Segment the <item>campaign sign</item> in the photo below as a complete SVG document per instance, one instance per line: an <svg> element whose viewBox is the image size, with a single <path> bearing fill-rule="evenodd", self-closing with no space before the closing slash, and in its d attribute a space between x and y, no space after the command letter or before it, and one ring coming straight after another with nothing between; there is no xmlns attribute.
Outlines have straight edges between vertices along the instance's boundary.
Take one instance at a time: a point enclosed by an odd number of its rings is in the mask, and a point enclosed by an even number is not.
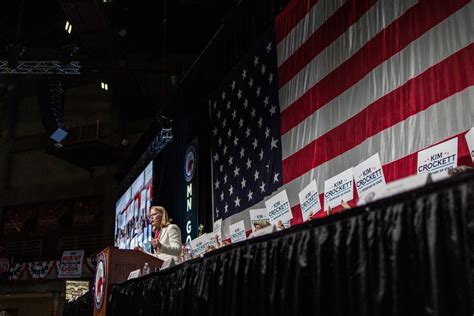
<svg viewBox="0 0 474 316"><path fill-rule="evenodd" d="M379 187L375 190L366 192L359 196L359 200L356 206L364 205L377 200L419 188L431 182L431 175L428 173L423 173L403 178L389 183L384 186Z"/></svg>
<svg viewBox="0 0 474 316"><path fill-rule="evenodd" d="M222 219L218 219L220 220L215 221L213 225L213 231L214 235L217 235L217 237L220 243L222 240Z"/></svg>
<svg viewBox="0 0 474 316"><path fill-rule="evenodd" d="M357 206L365 205L377 200L384 198L386 193L386 186L377 186L376 188L372 190L368 190L361 194L360 193L358 198L359 198L357 202Z"/></svg>
<svg viewBox="0 0 474 316"><path fill-rule="evenodd" d="M378 187L382 187L386 184L379 156L379 154L377 153L355 167L354 168L354 178L357 190L359 196L366 192L374 191Z"/></svg>
<svg viewBox="0 0 474 316"><path fill-rule="evenodd" d="M392 196L398 194L419 188L424 186L432 181L432 176L428 173L414 175L407 177L391 182L386 185L385 190L384 197Z"/></svg>
<svg viewBox="0 0 474 316"><path fill-rule="evenodd" d="M219 238L215 232L212 232L207 234L208 238L208 246L215 249L219 248L220 238L219 240L216 238Z"/></svg>
<svg viewBox="0 0 474 316"><path fill-rule="evenodd" d="M77 251L64 251L62 256L59 270L58 274L58 278L76 278L81 277L84 254L84 250Z"/></svg>
<svg viewBox="0 0 474 316"><path fill-rule="evenodd" d="M229 226L229 229L231 238L231 242L234 243L244 240L246 240L246 234L244 222L242 219L241 221L240 221Z"/></svg>
<svg viewBox="0 0 474 316"><path fill-rule="evenodd" d="M165 260L162 264L159 270L164 270L171 267L175 266L175 262L173 258L169 258Z"/></svg>
<svg viewBox="0 0 474 316"><path fill-rule="evenodd" d="M266 208L262 208L260 209L253 209L249 210L250 215L250 219L252 227L252 228L253 233L256 229L256 228L261 229L263 228L271 225L270 220L267 209Z"/></svg>
<svg viewBox="0 0 474 316"><path fill-rule="evenodd" d="M334 208L340 204L342 200L347 202L353 199L354 192L353 191L353 168L350 168L335 176L325 181L324 186L324 198L325 208L328 209L328 207Z"/></svg>
<svg viewBox="0 0 474 316"><path fill-rule="evenodd" d="M418 153L417 175L428 172L432 174L433 180L437 180L445 178L448 176L448 170L457 166L458 139L456 136L455 138L424 150L419 152Z"/></svg>
<svg viewBox="0 0 474 316"><path fill-rule="evenodd" d="M137 269L135 270L134 270L130 272L128 277L127 280L128 280L140 277L141 275L141 269Z"/></svg>
<svg viewBox="0 0 474 316"><path fill-rule="evenodd" d="M474 162L474 128L471 128L468 133L465 134L465 137L469 150L472 161Z"/></svg>
<svg viewBox="0 0 474 316"><path fill-rule="evenodd" d="M291 210L289 201L287 195L286 190L283 191L275 195L269 199L265 202L266 208L268 212L271 224L275 224L280 221L285 222L290 221L293 217Z"/></svg>
<svg viewBox="0 0 474 316"><path fill-rule="evenodd" d="M318 212L321 208L320 200L319 199L319 195L316 182L314 179L310 184L303 189L299 194L299 198L303 221L307 221L310 217Z"/></svg>
<svg viewBox="0 0 474 316"><path fill-rule="evenodd" d="M198 257L205 253L207 248L208 242L208 238L207 234L204 234L191 241L190 243L192 250L192 254L193 258Z"/></svg>
<svg viewBox="0 0 474 316"><path fill-rule="evenodd" d="M276 231L276 227L273 225L271 225L264 228L258 230L253 233L253 237L263 236L264 235L272 233Z"/></svg>

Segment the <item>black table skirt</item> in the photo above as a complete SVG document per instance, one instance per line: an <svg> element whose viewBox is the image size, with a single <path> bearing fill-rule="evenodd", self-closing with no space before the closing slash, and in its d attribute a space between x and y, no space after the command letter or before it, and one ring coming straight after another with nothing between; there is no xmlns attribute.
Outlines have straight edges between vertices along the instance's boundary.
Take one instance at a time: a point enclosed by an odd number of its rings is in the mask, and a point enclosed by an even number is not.
<svg viewBox="0 0 474 316"><path fill-rule="evenodd" d="M474 175L467 175L430 185L418 190L373 203L367 207L360 207L323 219L310 222L270 235L257 238L223 248L200 258L169 269L120 284L112 288L108 301L108 315L310 315L378 315L383 316L400 315L472 315L472 274L474 247Z"/></svg>

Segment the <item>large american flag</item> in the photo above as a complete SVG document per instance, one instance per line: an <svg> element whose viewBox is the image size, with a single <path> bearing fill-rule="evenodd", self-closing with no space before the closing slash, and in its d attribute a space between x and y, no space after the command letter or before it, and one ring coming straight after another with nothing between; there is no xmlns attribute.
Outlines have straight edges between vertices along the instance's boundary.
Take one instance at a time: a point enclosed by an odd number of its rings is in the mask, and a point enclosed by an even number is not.
<svg viewBox="0 0 474 316"><path fill-rule="evenodd" d="M276 19L273 42L270 31L258 46L245 56L210 99L213 128L213 166L215 218L226 218L222 226L244 219L249 230L248 209L264 206L263 199L274 191L286 189L294 216L293 224L301 220L297 193L315 178L321 192L325 180L355 165L378 152L387 182L416 173L417 152L432 145L459 136L459 164L471 164L464 135L473 125L474 101L474 50L473 41L474 1L463 0L295 0L290 2ZM245 155L240 157L240 148L231 144L236 135ZM273 66L270 54L265 55L265 47L276 53ZM232 124L232 138L226 136L228 124ZM251 201L247 201L249 187L255 195ZM247 170L246 164L247 158L256 164ZM276 115L270 115L271 106L277 106ZM246 138L247 128L250 128L251 138ZM261 184L266 191L258 192ZM242 189L242 177L247 180ZM236 165L239 170L237 176L234 172ZM258 160L262 150L264 159ZM255 138L257 146L251 145ZM259 86L261 95L256 95ZM244 101L249 100L247 109ZM232 157L232 166L228 161Z"/></svg>

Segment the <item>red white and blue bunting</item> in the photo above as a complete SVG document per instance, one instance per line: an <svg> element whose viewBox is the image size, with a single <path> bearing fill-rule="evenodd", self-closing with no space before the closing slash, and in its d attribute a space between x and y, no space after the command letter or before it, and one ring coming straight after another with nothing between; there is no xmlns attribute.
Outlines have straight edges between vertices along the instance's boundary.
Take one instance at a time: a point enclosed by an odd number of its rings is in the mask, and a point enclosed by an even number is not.
<svg viewBox="0 0 474 316"><path fill-rule="evenodd" d="M54 279L58 277L58 273L60 268L60 260L55 260L51 261L35 262L19 263L13 264L9 266L9 271L6 273L0 274L0 278L7 278L11 280L25 280L32 279L36 280L47 279ZM96 256L94 255L85 259L83 262L82 277L90 277L95 274L96 266Z"/></svg>
<svg viewBox="0 0 474 316"><path fill-rule="evenodd" d="M27 269L31 278L34 279L45 279L51 272L55 267L56 273L57 271L57 261L45 261L43 262L34 262L28 263L28 265Z"/></svg>
<svg viewBox="0 0 474 316"><path fill-rule="evenodd" d="M24 271L26 263L19 263L12 265L10 268L10 279L15 280L20 278Z"/></svg>

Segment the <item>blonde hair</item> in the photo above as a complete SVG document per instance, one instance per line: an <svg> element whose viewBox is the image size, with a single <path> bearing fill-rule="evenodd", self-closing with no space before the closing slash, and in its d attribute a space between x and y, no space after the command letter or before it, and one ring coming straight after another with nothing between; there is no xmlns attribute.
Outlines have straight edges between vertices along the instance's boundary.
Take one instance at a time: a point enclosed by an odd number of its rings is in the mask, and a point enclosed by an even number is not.
<svg viewBox="0 0 474 316"><path fill-rule="evenodd" d="M150 214L153 210L155 211L162 215L161 226L164 227L169 226L167 225L171 224L172 220L169 216L166 210L163 206L152 206L150 209Z"/></svg>

